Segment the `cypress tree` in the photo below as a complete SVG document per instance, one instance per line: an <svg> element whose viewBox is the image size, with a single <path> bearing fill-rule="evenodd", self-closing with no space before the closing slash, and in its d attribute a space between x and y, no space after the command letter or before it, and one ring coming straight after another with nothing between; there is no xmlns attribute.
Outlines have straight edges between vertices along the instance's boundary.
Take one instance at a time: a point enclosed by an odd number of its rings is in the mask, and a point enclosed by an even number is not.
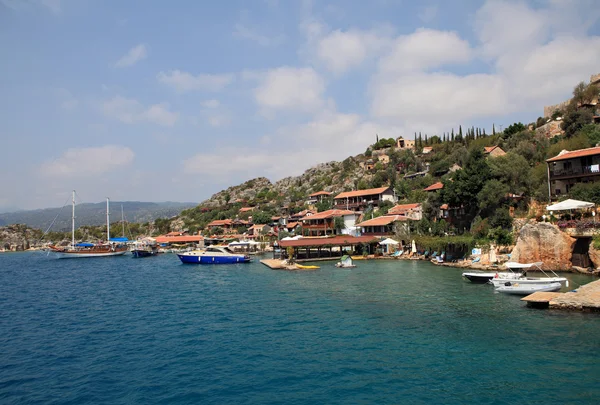
<svg viewBox="0 0 600 405"><path fill-rule="evenodd" d="M425 138L425 145L429 145L428 137L426 133Z"/></svg>
<svg viewBox="0 0 600 405"><path fill-rule="evenodd" d="M463 126L459 125L459 134L458 134L462 140L463 135L462 131L462 127Z"/></svg>
<svg viewBox="0 0 600 405"><path fill-rule="evenodd" d="M454 137L455 139L454 132L453 128L452 127L451 136L451 141L454 142Z"/></svg>
<svg viewBox="0 0 600 405"><path fill-rule="evenodd" d="M495 128L495 124L493 124L492 132L493 130L492 135L495 136L496 135Z"/></svg>

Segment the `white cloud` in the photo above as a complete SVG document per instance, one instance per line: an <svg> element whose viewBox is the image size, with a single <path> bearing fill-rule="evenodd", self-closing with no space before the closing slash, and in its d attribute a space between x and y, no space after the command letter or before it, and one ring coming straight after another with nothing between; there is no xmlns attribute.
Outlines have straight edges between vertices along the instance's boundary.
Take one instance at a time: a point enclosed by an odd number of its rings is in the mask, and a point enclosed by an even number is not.
<svg viewBox="0 0 600 405"><path fill-rule="evenodd" d="M359 115L338 113L333 111L325 111L306 124L281 127L270 136L265 135L260 138L261 148L224 148L197 154L183 161L183 172L190 174L208 174L215 175L215 167L219 168L218 175L230 180L238 175L240 179L263 175L275 180L292 175L298 175L312 165L333 160L342 160L348 156L364 151L365 145L374 140L375 135L394 137L402 133L398 128L380 126L372 122L364 121ZM284 154L286 159L272 159L273 154ZM233 153L237 159L228 159ZM272 143L270 139L277 139L277 143ZM263 148L268 144L268 152Z"/></svg>
<svg viewBox="0 0 600 405"><path fill-rule="evenodd" d="M91 175L98 175L122 168L132 163L135 155L133 151L128 147L117 145L108 145L100 147L72 148L68 149L58 158L44 163L41 167L41 174L49 177L60 176L83 177Z"/></svg>
<svg viewBox="0 0 600 405"><path fill-rule="evenodd" d="M147 49L144 44L140 44L130 49L121 59L120 59L115 63L115 67L122 68L132 66L141 60L145 59L147 56Z"/></svg>
<svg viewBox="0 0 600 405"><path fill-rule="evenodd" d="M171 87L176 91L180 93L198 90L199 91L209 91L214 92L219 91L234 81L234 74L200 74L195 76L187 72L183 72L179 70L173 70L169 72L161 72L156 76L160 82Z"/></svg>
<svg viewBox="0 0 600 405"><path fill-rule="evenodd" d="M255 30L248 27L242 24L237 23L235 27L233 34L234 37L251 41L256 43L261 46L267 47L280 45L285 41L285 37L282 35L270 36L261 34Z"/></svg>
<svg viewBox="0 0 600 405"><path fill-rule="evenodd" d="M169 111L169 105L166 103L155 104L146 108L136 100L127 98L120 96L116 96L110 100L106 101L102 105L102 110L106 116L120 121L125 123L132 124L142 122L149 122L164 126L173 126L178 120L179 114L174 112Z"/></svg>
<svg viewBox="0 0 600 405"><path fill-rule="evenodd" d="M368 57L377 54L383 47L387 45L389 38L385 33L381 32L354 30L345 31L336 30L319 39L316 44L316 54L320 61L322 61L329 70L337 74L343 73L351 68L358 66Z"/></svg>
<svg viewBox="0 0 600 405"><path fill-rule="evenodd" d="M400 36L394 42L391 52L380 60L380 66L383 71L390 72L418 71L429 69L434 69L449 64L459 64L469 62L472 56L472 51L468 42L460 38L457 33L448 31L442 31L427 29L419 29L412 34Z"/></svg>
<svg viewBox="0 0 600 405"><path fill-rule="evenodd" d="M428 74L422 73L401 76L392 81L388 78L375 83L372 110L373 116L389 118L412 123L411 128L414 124L426 125L430 122L448 123L448 124L464 122L477 118L502 114L510 111L511 107L506 98L504 83L498 76L484 74L461 76L445 73L438 73Z"/></svg>
<svg viewBox="0 0 600 405"><path fill-rule="evenodd" d="M255 98L258 104L264 108L269 109L295 109L305 111L313 111L322 106L324 102L322 97L325 89L325 82L313 68L280 67L267 71L260 84L255 90Z"/></svg>
<svg viewBox="0 0 600 405"><path fill-rule="evenodd" d="M15 11L26 11L31 10L31 6L42 6L48 9L53 13L58 15L62 12L61 4L61 0L4 0L0 0L0 4Z"/></svg>

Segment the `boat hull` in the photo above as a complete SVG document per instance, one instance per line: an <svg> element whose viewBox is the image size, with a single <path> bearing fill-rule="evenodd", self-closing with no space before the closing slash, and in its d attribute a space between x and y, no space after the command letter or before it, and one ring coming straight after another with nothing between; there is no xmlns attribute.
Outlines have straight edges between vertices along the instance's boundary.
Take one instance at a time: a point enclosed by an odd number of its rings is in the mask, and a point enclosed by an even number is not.
<svg viewBox="0 0 600 405"><path fill-rule="evenodd" d="M239 255L224 256L212 255L200 255L178 254L178 256L182 263L187 264L224 264L245 263L249 263L252 259Z"/></svg>
<svg viewBox="0 0 600 405"><path fill-rule="evenodd" d="M551 277L547 278L525 278L511 279L495 278L490 281L496 288L503 286L508 282L514 283L518 283L521 285L547 285L555 283L564 283L568 288L568 280L563 277Z"/></svg>
<svg viewBox="0 0 600 405"><path fill-rule="evenodd" d="M105 252L99 252L95 253L89 252L55 252L58 258L64 259L71 258L82 258L103 257L118 256L123 255L128 251L124 250L123 251Z"/></svg>
<svg viewBox="0 0 600 405"><path fill-rule="evenodd" d="M132 255L134 258L138 258L147 257L155 255L155 253L150 251L140 250L132 250Z"/></svg>
<svg viewBox="0 0 600 405"><path fill-rule="evenodd" d="M486 272L465 272L461 275L473 283L482 284L490 282L493 279L498 276L502 276L504 280L505 279L514 279L519 277L522 275L519 273L508 273Z"/></svg>
<svg viewBox="0 0 600 405"><path fill-rule="evenodd" d="M562 284L559 282L555 282L547 284L521 284L517 282L513 283L509 283L512 285L503 285L495 289L495 291L507 294L516 295L529 295L535 292L554 292L558 291L562 288Z"/></svg>

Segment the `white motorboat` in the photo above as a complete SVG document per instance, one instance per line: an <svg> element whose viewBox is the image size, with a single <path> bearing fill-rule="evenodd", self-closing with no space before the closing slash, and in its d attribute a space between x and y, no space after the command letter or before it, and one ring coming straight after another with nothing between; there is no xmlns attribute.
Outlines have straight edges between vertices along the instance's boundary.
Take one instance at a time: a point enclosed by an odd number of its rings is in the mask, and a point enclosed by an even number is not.
<svg viewBox="0 0 600 405"><path fill-rule="evenodd" d="M516 278L505 278L498 276L499 277L494 276L490 281L496 289L502 286L507 282L517 282L521 285L548 285L557 282L563 284L567 287L569 286L568 280L564 277L560 277L553 271L551 271L555 277L550 277L541 267L543 263L539 262L523 264L514 262L510 262L505 265L510 269L517 269L526 270L535 267L545 275L545 277L527 277L526 275Z"/></svg>
<svg viewBox="0 0 600 405"><path fill-rule="evenodd" d="M519 281L508 281L501 285L495 289L495 291L508 294L517 295L529 295L535 292L554 292L559 291L562 287L561 282L553 282L545 284L523 284Z"/></svg>
<svg viewBox="0 0 600 405"><path fill-rule="evenodd" d="M467 279L473 283L478 283L482 284L484 283L488 283L495 277L500 277L504 279L516 279L522 276L522 272L493 272L475 271L470 272L463 272L462 276Z"/></svg>
<svg viewBox="0 0 600 405"><path fill-rule="evenodd" d="M252 259L247 255L233 253L227 246L210 246L203 250L196 250L179 254L178 256L182 263L201 264L221 264L244 263L249 263Z"/></svg>

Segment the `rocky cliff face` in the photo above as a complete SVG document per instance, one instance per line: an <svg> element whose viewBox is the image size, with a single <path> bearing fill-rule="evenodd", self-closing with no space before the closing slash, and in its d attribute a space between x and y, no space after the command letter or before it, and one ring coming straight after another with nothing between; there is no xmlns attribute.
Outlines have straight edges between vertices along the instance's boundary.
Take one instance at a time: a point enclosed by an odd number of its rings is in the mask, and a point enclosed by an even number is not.
<svg viewBox="0 0 600 405"><path fill-rule="evenodd" d="M547 223L525 224L520 230L516 245L511 256L511 261L526 263L542 261L544 269L561 270L569 270L573 267L571 261L573 249L576 239L569 236L561 231L557 226Z"/></svg>
<svg viewBox="0 0 600 405"><path fill-rule="evenodd" d="M42 244L39 240L41 236L41 231L28 228L24 225L19 224L15 225L11 225L4 227L0 227L0 251L22 251L34 247L41 247Z"/></svg>

